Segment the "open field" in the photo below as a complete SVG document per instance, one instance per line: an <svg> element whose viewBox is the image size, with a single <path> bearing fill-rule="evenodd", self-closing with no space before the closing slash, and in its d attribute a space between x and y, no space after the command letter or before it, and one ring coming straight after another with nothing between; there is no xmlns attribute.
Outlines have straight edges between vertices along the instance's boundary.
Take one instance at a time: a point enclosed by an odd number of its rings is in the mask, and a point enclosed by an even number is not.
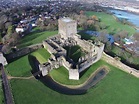
<svg viewBox="0 0 139 104"><path fill-rule="evenodd" d="M55 104L86 104L93 104L91 103L98 104L138 104L138 98L139 94L138 90L139 84L139 79L135 78L135 77L116 68L112 66L101 60L102 61L97 62L95 66L99 67L100 65L104 65L110 68L110 70L109 74L94 87L87 91L89 92L84 95L67 95L61 94L52 90L43 84L39 81L35 79L25 80L13 79L10 81L11 83L12 88L14 97L15 103L20 104L48 104L46 103ZM25 99L27 100L22 100Z"/></svg>
<svg viewBox="0 0 139 104"><path fill-rule="evenodd" d="M128 35L133 35L131 34L135 33L136 30L131 26L122 24L123 23L118 22L114 16L109 14L107 14L103 12L96 12L88 11L90 12L86 12L87 16L91 16L96 15L99 19L100 17L101 23L103 23L107 26L109 27L106 29L108 32L108 33L112 32L117 33L117 32L125 30L126 31L130 34Z"/></svg>
<svg viewBox="0 0 139 104"><path fill-rule="evenodd" d="M2 80L0 75L0 104L4 104L4 96L2 86Z"/></svg>
<svg viewBox="0 0 139 104"><path fill-rule="evenodd" d="M29 56L28 58L29 54L27 55L26 55L10 63L6 66L6 68L10 75L18 77L25 76L23 77L27 76L31 76L31 72L32 68L29 61ZM48 50L46 50L42 48L43 49L40 49L32 53L29 55L32 55L36 57L40 63L48 62L47 61L50 55L47 51Z"/></svg>
<svg viewBox="0 0 139 104"><path fill-rule="evenodd" d="M20 48L28 46L35 44L40 43L44 40L49 37L57 34L57 31L47 31L39 32L41 31L37 28L35 28L31 31L33 32L31 32L20 40L19 43L20 44L16 47Z"/></svg>

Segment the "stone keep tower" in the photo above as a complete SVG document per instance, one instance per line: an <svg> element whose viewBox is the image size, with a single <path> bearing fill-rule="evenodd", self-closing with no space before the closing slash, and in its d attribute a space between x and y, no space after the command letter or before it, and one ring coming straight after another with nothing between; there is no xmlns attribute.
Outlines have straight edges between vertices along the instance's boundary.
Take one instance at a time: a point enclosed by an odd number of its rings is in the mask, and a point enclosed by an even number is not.
<svg viewBox="0 0 139 104"><path fill-rule="evenodd" d="M59 26L59 33L61 37L61 38L66 39L70 38L68 37L73 37L73 35L77 34L77 22L76 21L69 18L62 18L58 20Z"/></svg>

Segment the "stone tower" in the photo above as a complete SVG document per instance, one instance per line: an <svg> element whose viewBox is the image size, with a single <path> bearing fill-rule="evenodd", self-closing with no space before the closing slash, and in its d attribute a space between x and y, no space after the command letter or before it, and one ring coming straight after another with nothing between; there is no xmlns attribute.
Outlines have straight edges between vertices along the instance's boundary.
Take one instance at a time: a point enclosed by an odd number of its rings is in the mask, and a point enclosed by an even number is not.
<svg viewBox="0 0 139 104"><path fill-rule="evenodd" d="M59 26L59 33L61 37L62 38L66 40L67 39L70 37L73 37L73 35L77 34L77 22L76 21L69 18L62 18L58 20Z"/></svg>

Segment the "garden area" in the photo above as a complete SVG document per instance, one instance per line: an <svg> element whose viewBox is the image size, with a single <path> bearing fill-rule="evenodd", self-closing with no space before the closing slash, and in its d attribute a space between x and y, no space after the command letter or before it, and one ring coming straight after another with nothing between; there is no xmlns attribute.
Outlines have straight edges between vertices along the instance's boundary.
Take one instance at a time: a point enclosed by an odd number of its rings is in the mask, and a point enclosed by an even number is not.
<svg viewBox="0 0 139 104"><path fill-rule="evenodd" d="M105 61L101 60L100 61L93 65L90 70L97 70L94 68L98 68L98 67L103 65L107 66L110 70L110 71L107 76L96 85L93 88L89 89L87 93L83 95L65 95L52 90L39 81L33 78L28 80L24 80L14 79L10 80L11 85L15 103L20 104L29 104L27 103L34 104L47 104L45 103L58 104L79 104L77 103L84 104L86 103L89 104L93 103L98 104L138 104L138 98L139 94L138 90L139 84L139 79L138 79L131 75L120 70L119 69L108 64ZM67 72L66 73L63 67L62 69L55 70L57 71L55 72L50 73L54 75L51 77L57 77L58 80L58 78L63 79L62 82L64 82L68 83L68 80L67 80L65 75ZM61 75L60 73L62 73L62 77ZM91 72L87 73L90 74L90 73ZM22 100L25 99L27 100Z"/></svg>

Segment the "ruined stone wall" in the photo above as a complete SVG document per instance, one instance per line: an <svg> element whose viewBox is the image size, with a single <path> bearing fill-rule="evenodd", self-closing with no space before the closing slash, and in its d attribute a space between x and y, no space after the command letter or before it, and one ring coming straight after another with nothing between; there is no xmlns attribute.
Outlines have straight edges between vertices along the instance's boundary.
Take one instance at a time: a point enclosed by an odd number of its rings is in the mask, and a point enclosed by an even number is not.
<svg viewBox="0 0 139 104"><path fill-rule="evenodd" d="M103 43L99 46L95 48L97 48L97 58L95 62L99 61L101 59L103 52L104 48L104 44Z"/></svg>
<svg viewBox="0 0 139 104"><path fill-rule="evenodd" d="M77 42L78 45L82 48L84 48L82 49L88 52L92 52L93 54L91 55L97 54L97 53L95 45L90 42L85 40L81 40L78 36L79 35L75 35L74 38Z"/></svg>
<svg viewBox="0 0 139 104"><path fill-rule="evenodd" d="M43 41L43 45L46 50L50 53L53 54L51 53L56 53L56 50L52 47L45 41Z"/></svg>
<svg viewBox="0 0 139 104"><path fill-rule="evenodd" d="M48 39L44 41L43 40L43 45L46 50L48 50L48 52L52 54L57 53L60 55L65 56L66 56L67 52L65 49L52 40L50 38L48 41Z"/></svg>
<svg viewBox="0 0 139 104"><path fill-rule="evenodd" d="M97 57L98 56L93 56L95 57L90 58L83 63L79 66L79 73L80 73L85 70L89 67L96 62L98 61L96 61Z"/></svg>
<svg viewBox="0 0 139 104"><path fill-rule="evenodd" d="M66 59L62 56L57 59L58 60L52 61L50 63L50 59L49 62L46 63L43 65L40 64L39 67L40 71L42 71L42 75L45 76L46 75L52 70L56 68L60 68L58 67L63 66L69 71L69 79L78 80L79 80L79 74L78 69L73 69L72 70L71 65L68 61L67 63Z"/></svg>
<svg viewBox="0 0 139 104"><path fill-rule="evenodd" d="M34 51L38 49L43 48L42 42L41 44L37 44L23 48L13 53L14 52L7 54L6 55L6 59L8 60L12 60L10 59L16 58L22 56L23 56Z"/></svg>

